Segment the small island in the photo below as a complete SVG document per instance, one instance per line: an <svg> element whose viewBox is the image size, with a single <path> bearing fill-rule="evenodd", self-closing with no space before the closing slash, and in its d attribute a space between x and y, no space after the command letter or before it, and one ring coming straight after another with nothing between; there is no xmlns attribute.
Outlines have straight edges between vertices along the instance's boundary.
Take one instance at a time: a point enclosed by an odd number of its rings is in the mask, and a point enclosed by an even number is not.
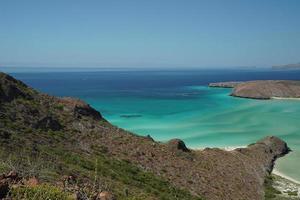
<svg viewBox="0 0 300 200"><path fill-rule="evenodd" d="M277 98L300 98L300 81L282 80L256 80L258 81L236 82L225 82L215 83L209 84L209 87L214 87L233 88L233 92L229 95L237 97L266 100Z"/></svg>

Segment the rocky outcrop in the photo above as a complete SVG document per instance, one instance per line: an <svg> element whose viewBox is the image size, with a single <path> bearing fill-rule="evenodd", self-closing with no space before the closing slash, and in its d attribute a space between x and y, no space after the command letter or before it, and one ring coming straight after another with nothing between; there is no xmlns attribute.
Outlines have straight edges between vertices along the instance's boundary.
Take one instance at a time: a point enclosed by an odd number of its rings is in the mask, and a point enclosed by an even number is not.
<svg viewBox="0 0 300 200"><path fill-rule="evenodd" d="M51 116L47 116L38 121L34 128L38 129L42 129L47 130L57 131L62 129L62 126L57 119L56 119Z"/></svg>
<svg viewBox="0 0 300 200"><path fill-rule="evenodd" d="M95 119L98 120L102 119L102 117L100 113L91 107L83 101L77 99L66 97L67 98L62 98L57 101L62 104L65 108L66 109L72 112L73 112L73 114L76 118L80 118L83 116L91 116Z"/></svg>
<svg viewBox="0 0 300 200"><path fill-rule="evenodd" d="M247 147L248 148L239 148L235 150L243 154L246 154L252 157L252 159L256 161L258 165L260 165L266 173L270 174L272 172L276 159L285 155L289 153L290 152L290 148L288 147L286 143L277 137L273 136L268 136Z"/></svg>
<svg viewBox="0 0 300 200"><path fill-rule="evenodd" d="M168 147L174 151L180 150L181 151L186 152L190 152L190 150L188 149L183 141L179 139L173 139L171 140L167 143Z"/></svg>
<svg viewBox="0 0 300 200"><path fill-rule="evenodd" d="M227 82L213 83L209 84L210 87L214 87L233 88L231 95L236 97L247 98L267 100L273 98L300 98L300 81L278 80L256 80L258 81L236 82Z"/></svg>
<svg viewBox="0 0 300 200"><path fill-rule="evenodd" d="M32 94L27 90L28 88L25 84L4 73L0 72L0 102L7 102L11 101L16 98L21 97L27 99L33 99Z"/></svg>

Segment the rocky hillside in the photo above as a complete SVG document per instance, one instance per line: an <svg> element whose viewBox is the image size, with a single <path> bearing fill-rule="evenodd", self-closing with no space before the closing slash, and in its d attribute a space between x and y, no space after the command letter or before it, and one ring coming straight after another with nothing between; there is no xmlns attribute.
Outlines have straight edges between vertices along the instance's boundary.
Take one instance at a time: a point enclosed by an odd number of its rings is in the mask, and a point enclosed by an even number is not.
<svg viewBox="0 0 300 200"><path fill-rule="evenodd" d="M232 96L245 98L260 99L283 98L300 98L300 81L277 80L258 80L258 81L236 82L227 82L215 83L208 85L211 87L215 87L234 88L231 94Z"/></svg>
<svg viewBox="0 0 300 200"><path fill-rule="evenodd" d="M132 199L171 199L190 200L197 199L220 200L257 200L264 199L264 191L265 180L269 175L277 158L286 154L289 150L286 143L275 137L267 137L250 146L232 151L226 151L215 148L207 148L203 150L189 150L181 140L174 139L165 144L153 140L150 136L146 137L138 136L114 126L105 120L99 112L80 100L69 98L59 98L40 93L28 87L23 83L1 72L0 74L0 172L5 173L0 180L0 198L6 196L17 199L28 197L28 195L35 195L39 189L43 191L51 191L51 195L61 195L58 199ZM32 180L40 182L38 189L29 189L26 184ZM8 175L9 171L17 172L19 179ZM41 191L39 196L46 193ZM62 195L57 191L63 191Z"/></svg>

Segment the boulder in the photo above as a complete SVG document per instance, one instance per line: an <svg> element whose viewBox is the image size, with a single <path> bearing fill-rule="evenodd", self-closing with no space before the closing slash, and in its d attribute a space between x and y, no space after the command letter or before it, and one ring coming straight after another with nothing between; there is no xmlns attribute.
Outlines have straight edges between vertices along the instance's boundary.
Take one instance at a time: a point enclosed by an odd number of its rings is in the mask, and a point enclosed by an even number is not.
<svg viewBox="0 0 300 200"><path fill-rule="evenodd" d="M33 178L29 178L26 182L26 185L32 187L34 187L38 185L39 183L38 179L35 177L31 177Z"/></svg>
<svg viewBox="0 0 300 200"><path fill-rule="evenodd" d="M113 194L107 191L103 191L99 193L97 197L97 200L115 200L116 199Z"/></svg>
<svg viewBox="0 0 300 200"><path fill-rule="evenodd" d="M35 128L39 129L48 130L57 131L62 129L62 125L57 121L59 120L57 120L51 116L47 116L43 118L36 123Z"/></svg>
<svg viewBox="0 0 300 200"><path fill-rule="evenodd" d="M183 141L179 139L173 139L171 140L167 143L168 147L172 149L173 150L180 150L184 152L190 152L190 150L188 149Z"/></svg>
<svg viewBox="0 0 300 200"><path fill-rule="evenodd" d="M91 116L95 119L99 119L98 120L102 119L102 117L100 113L91 107L87 104L83 106L77 105L76 105L74 109L74 113L77 118L80 118L82 116Z"/></svg>
<svg viewBox="0 0 300 200"><path fill-rule="evenodd" d="M98 111L94 109L88 104L81 100L68 97L63 98L59 99L58 103L60 103L64 105L69 111L73 112L73 113L75 117L80 119L83 116L89 116L97 120L103 119L101 115Z"/></svg>
<svg viewBox="0 0 300 200"><path fill-rule="evenodd" d="M150 136L152 135L147 134L149 135L146 135L146 139L150 140L150 141L154 142L154 139Z"/></svg>

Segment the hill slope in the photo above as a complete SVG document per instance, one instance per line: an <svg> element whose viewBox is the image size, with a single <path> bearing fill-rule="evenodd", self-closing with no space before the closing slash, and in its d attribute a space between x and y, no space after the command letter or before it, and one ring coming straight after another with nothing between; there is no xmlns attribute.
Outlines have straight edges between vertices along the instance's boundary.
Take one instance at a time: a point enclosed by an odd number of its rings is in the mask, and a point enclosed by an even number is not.
<svg viewBox="0 0 300 200"><path fill-rule="evenodd" d="M6 172L13 169L21 173L23 177L38 177L41 181L59 185L58 181L65 175L76 177L76 187L70 187L72 192L81 193L88 193L106 190L112 192L117 199L209 199L214 200L257 199L264 199L264 180L272 170L275 159L289 152L286 143L275 137L267 137L246 148L230 151L226 151L214 148L195 151L187 149L183 142L175 139L166 144L156 142L150 137L141 137L116 127L112 125L103 118L99 112L80 100L69 98L58 98L37 92L6 74L0 73L0 167L1 172Z"/></svg>

